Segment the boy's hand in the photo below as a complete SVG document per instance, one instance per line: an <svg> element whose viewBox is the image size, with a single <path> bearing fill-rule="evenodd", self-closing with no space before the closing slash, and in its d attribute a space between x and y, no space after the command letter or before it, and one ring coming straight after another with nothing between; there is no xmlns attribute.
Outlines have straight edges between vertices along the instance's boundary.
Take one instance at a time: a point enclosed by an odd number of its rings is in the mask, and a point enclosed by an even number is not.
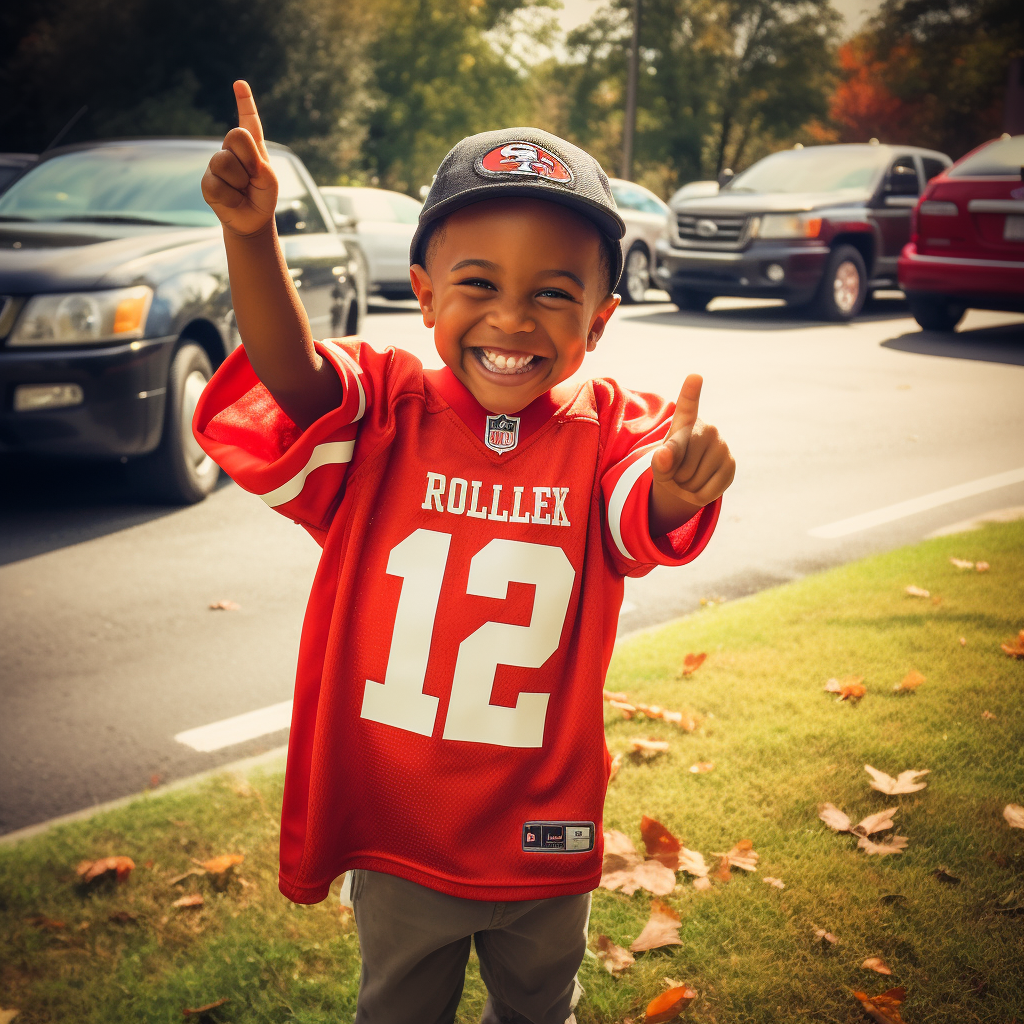
<svg viewBox="0 0 1024 1024"><path fill-rule="evenodd" d="M691 374L686 378L679 395L674 416L666 440L654 453L652 460L653 483L649 504L650 530L652 537L662 536L689 519L701 508L721 496L735 477L735 461L716 427L703 423L697 416L700 393L703 381L699 375Z"/></svg>
<svg viewBox="0 0 1024 1024"><path fill-rule="evenodd" d="M228 131L221 150L212 157L202 181L202 190L204 198L227 229L241 236L253 235L261 232L273 221L278 195L278 181L270 165L258 112L248 82L238 80L234 85L240 127Z"/></svg>

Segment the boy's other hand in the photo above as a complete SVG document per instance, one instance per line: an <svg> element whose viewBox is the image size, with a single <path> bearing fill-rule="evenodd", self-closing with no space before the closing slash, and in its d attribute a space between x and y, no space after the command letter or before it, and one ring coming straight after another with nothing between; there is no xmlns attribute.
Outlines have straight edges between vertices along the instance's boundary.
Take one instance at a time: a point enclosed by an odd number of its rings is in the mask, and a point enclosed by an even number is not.
<svg viewBox="0 0 1024 1024"><path fill-rule="evenodd" d="M700 508L720 497L731 483L735 473L735 461L716 428L698 419L698 404L703 381L701 376L692 373L684 381L666 440L656 449L652 458L653 485L649 504L651 535L660 537L683 523Z"/></svg>
<svg viewBox="0 0 1024 1024"><path fill-rule="evenodd" d="M234 88L240 126L228 132L221 149L212 158L202 180L202 190L204 198L227 229L241 236L253 235L262 232L273 221L278 195L278 181L270 165L260 120L250 87L246 81L235 81Z"/></svg>

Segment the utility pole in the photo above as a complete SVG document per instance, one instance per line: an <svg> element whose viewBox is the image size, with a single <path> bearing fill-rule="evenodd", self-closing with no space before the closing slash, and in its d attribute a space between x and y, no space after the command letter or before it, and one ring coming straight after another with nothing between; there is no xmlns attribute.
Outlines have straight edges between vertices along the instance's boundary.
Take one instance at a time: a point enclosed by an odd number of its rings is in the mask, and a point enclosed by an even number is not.
<svg viewBox="0 0 1024 1024"><path fill-rule="evenodd" d="M641 0L632 0L632 35L627 74L625 112L624 117L621 177L626 180L632 180L633 159L633 149L636 118L638 74L639 62L639 46L641 11Z"/></svg>

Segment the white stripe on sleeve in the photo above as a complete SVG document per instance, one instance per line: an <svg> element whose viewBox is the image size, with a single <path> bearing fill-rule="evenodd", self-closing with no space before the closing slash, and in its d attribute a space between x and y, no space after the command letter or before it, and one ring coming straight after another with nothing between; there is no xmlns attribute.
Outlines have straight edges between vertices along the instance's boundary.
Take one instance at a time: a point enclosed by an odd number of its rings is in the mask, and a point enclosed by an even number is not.
<svg viewBox="0 0 1024 1024"><path fill-rule="evenodd" d="M351 422L355 422L363 417L366 407L365 392L360 379L363 371L359 365L348 353L332 342L325 340L320 343L328 348L354 375L355 382L359 391L359 405L358 412Z"/></svg>
<svg viewBox="0 0 1024 1024"><path fill-rule="evenodd" d="M625 469L614 487L608 502L607 512L609 527L614 541L619 551L625 558L636 561L624 545L621 533L621 514L626 501L635 483L650 466L656 446L644 453Z"/></svg>
<svg viewBox="0 0 1024 1024"><path fill-rule="evenodd" d="M271 507L277 507L297 497L301 492L310 473L323 466L334 464L343 464L351 461L355 444L354 440L320 444L316 446L305 466L293 477L277 488L259 496Z"/></svg>

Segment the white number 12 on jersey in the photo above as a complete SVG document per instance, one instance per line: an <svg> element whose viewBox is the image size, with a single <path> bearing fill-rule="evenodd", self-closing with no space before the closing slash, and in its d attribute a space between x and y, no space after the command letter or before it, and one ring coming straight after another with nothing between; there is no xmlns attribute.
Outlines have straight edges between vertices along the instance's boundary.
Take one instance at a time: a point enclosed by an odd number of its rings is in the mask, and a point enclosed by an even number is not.
<svg viewBox="0 0 1024 1024"><path fill-rule="evenodd" d="M498 664L539 669L557 649L575 578L575 569L560 547L503 539L493 539L471 558L467 594L506 600L509 582L535 585L535 597L529 626L486 622L460 644L443 738L515 747L541 747L549 693L521 692L514 708L489 703ZM433 733L440 698L423 693L430 646L452 535L419 528L390 551L386 573L403 578L384 683L366 680L361 713L363 718L428 736Z"/></svg>

